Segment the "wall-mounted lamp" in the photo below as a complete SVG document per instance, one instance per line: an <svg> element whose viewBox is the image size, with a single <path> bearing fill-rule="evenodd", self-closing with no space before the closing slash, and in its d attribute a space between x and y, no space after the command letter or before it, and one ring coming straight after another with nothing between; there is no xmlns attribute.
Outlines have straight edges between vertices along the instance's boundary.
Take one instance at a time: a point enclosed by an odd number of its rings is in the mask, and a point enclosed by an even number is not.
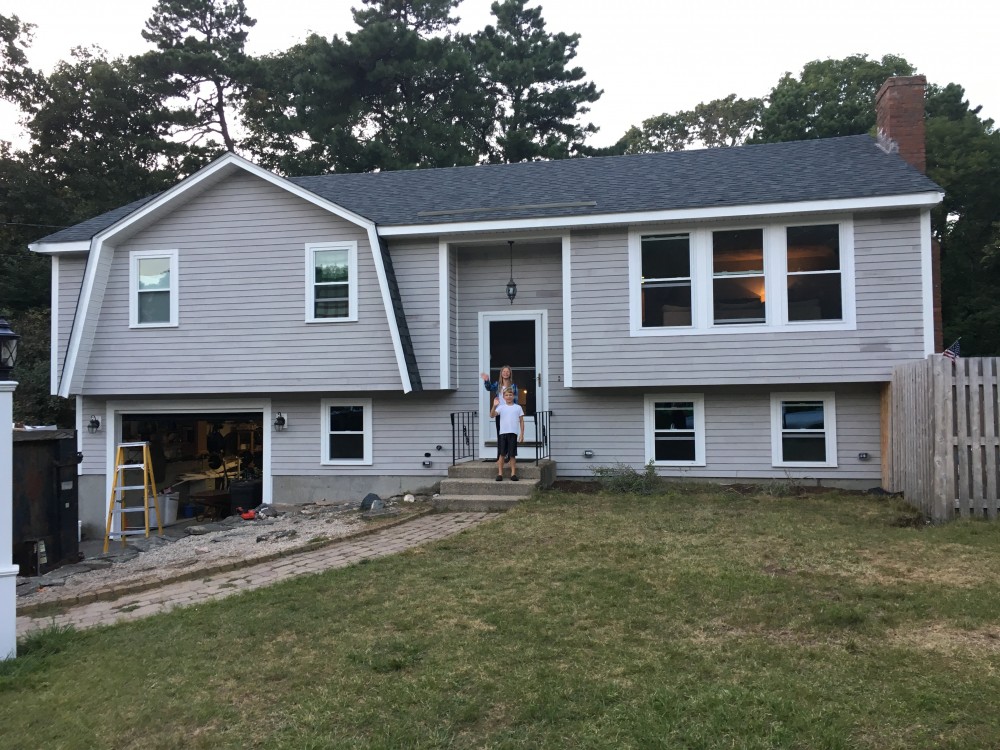
<svg viewBox="0 0 1000 750"><path fill-rule="evenodd" d="M517 292L517 286L513 278L513 247L514 241L510 240L508 243L510 251L510 278L508 283L506 286L506 294L512 306Z"/></svg>
<svg viewBox="0 0 1000 750"><path fill-rule="evenodd" d="M11 372L16 364L18 342L21 337L11 330L6 320L0 319L0 380L4 381L9 380Z"/></svg>
<svg viewBox="0 0 1000 750"><path fill-rule="evenodd" d="M594 451L589 449L583 452L583 456L589 459L594 457Z"/></svg>
<svg viewBox="0 0 1000 750"><path fill-rule="evenodd" d="M88 423L87 428L88 432L92 434L98 432L101 426L101 421L96 415L92 415Z"/></svg>
<svg viewBox="0 0 1000 750"><path fill-rule="evenodd" d="M284 431L288 425L287 419L281 412L277 412L275 417L273 421L273 426L275 431Z"/></svg>

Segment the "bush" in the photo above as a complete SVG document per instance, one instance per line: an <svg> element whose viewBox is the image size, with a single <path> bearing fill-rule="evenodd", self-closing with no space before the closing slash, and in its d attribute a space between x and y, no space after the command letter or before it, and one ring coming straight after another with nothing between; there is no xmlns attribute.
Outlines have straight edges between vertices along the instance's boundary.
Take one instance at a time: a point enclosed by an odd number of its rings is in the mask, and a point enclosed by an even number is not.
<svg viewBox="0 0 1000 750"><path fill-rule="evenodd" d="M618 463L612 466L595 466L592 470L593 474L602 484L607 491L624 494L651 494L662 489L661 479L657 474L652 459L645 467L643 472L638 471L630 465L622 463Z"/></svg>

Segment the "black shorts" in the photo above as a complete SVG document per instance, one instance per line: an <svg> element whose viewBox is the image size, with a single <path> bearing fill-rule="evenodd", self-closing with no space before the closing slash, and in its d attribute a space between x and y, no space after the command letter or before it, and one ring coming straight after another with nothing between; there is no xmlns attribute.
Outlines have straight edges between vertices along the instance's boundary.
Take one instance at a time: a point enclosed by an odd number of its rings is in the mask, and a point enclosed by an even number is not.
<svg viewBox="0 0 1000 750"><path fill-rule="evenodd" d="M516 458L517 454L518 435L514 433L504 433L499 435L498 444L498 458L502 456L506 459Z"/></svg>

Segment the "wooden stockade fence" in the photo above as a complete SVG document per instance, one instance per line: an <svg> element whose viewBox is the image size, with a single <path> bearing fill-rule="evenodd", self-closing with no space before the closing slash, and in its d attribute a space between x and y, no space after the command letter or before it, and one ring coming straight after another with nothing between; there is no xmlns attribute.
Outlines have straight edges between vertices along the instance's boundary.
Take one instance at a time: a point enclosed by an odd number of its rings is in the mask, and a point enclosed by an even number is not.
<svg viewBox="0 0 1000 750"><path fill-rule="evenodd" d="M1000 358L963 358L955 362L935 354L926 360L898 366L894 369L889 401L890 460L885 479L890 491L903 492L906 500L920 509L936 523L958 516L997 518L1000 505L1000 406L998 402L998 375L1000 371Z"/></svg>

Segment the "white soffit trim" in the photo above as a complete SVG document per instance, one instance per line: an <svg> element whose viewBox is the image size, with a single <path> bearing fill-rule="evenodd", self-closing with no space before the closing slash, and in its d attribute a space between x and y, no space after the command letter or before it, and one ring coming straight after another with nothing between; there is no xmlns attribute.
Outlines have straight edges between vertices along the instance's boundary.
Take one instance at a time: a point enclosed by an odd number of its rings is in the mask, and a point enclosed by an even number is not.
<svg viewBox="0 0 1000 750"><path fill-rule="evenodd" d="M91 240L79 240L68 242L42 242L30 243L28 247L30 251L41 254L57 255L67 253L77 253L88 252L91 248Z"/></svg>
<svg viewBox="0 0 1000 750"><path fill-rule="evenodd" d="M692 221L744 217L748 218L786 214L822 212L837 212L891 208L930 207L943 200L943 192L932 191L914 194L865 198L700 208L562 217L533 218L525 219L387 226L380 226L379 234L384 237L463 234L471 234L476 232L550 228L554 229L663 222L668 221Z"/></svg>

